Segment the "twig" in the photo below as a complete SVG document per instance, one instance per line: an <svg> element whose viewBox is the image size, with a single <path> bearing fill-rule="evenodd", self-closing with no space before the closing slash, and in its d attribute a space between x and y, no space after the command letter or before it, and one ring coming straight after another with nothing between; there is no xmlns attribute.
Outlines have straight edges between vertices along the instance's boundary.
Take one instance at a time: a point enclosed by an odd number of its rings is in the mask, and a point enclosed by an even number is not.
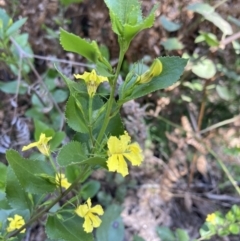
<svg viewBox="0 0 240 241"><path fill-rule="evenodd" d="M30 54L24 51L15 40L11 37L10 38L11 42L16 46L21 53L23 58L33 58L40 59L53 62L65 63L77 66L81 66L86 67L93 68L96 66L92 64L86 64L73 61L66 60L64 59L60 59L56 58L46 57L39 55L34 54Z"/></svg>
<svg viewBox="0 0 240 241"><path fill-rule="evenodd" d="M64 116L61 110L58 105L55 101L52 96L48 90L48 89L46 85L41 77L38 73L34 66L32 64L28 58L28 63L30 66L33 72L38 79L44 87L48 93L48 95L53 104L59 113L61 117L60 128L58 129L62 130L64 123Z"/></svg>
<svg viewBox="0 0 240 241"><path fill-rule="evenodd" d="M234 117L220 122L206 128L198 132L198 133L202 134L212 130L220 127L234 122L238 120L240 120L240 115L238 115Z"/></svg>
<svg viewBox="0 0 240 241"><path fill-rule="evenodd" d="M206 80L205 81L203 92L203 95L201 105L199 114L198 119L197 125L198 127L198 132L201 129L203 117L204 115L206 102L207 96L207 87L209 82L210 81Z"/></svg>
<svg viewBox="0 0 240 241"><path fill-rule="evenodd" d="M212 7L215 8L215 9L219 7L221 5L228 1L229 0L223 0L219 2Z"/></svg>
<svg viewBox="0 0 240 241"><path fill-rule="evenodd" d="M226 38L220 42L220 46L224 46L239 38L240 38L240 32L238 32L232 35L227 38Z"/></svg>

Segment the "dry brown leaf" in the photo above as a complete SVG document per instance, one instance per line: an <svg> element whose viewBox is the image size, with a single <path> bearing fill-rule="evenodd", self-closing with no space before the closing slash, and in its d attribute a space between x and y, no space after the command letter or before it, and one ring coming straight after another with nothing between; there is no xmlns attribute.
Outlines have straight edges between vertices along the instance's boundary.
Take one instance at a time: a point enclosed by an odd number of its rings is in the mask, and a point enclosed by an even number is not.
<svg viewBox="0 0 240 241"><path fill-rule="evenodd" d="M181 121L183 128L186 132L188 138L191 138L193 136L192 132L193 134L193 130L189 121L187 117L186 116L182 116L181 119Z"/></svg>
<svg viewBox="0 0 240 241"><path fill-rule="evenodd" d="M199 172L204 176L208 175L207 174L208 168L208 164L206 159L204 155L200 155L197 160L196 163L196 167Z"/></svg>

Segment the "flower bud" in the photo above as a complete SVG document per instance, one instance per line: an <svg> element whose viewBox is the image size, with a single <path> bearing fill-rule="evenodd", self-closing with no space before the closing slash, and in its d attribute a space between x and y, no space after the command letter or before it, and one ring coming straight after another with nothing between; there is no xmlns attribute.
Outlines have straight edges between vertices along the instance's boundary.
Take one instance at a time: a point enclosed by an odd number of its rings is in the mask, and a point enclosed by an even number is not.
<svg viewBox="0 0 240 241"><path fill-rule="evenodd" d="M150 69L146 71L146 72L139 76L138 77L136 81L137 84L144 84L150 82L152 78L157 76L161 74L163 67L161 61L159 59L155 59L150 67Z"/></svg>

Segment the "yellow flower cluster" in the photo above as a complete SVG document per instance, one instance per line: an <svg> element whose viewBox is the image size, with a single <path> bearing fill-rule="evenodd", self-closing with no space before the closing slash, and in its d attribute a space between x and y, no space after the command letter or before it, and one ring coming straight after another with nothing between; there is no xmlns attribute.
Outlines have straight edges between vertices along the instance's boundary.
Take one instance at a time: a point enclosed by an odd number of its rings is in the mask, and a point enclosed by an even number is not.
<svg viewBox="0 0 240 241"><path fill-rule="evenodd" d="M215 213L211 213L213 214L208 214L206 220L208 222L212 224L216 224L216 217L217 217Z"/></svg>
<svg viewBox="0 0 240 241"><path fill-rule="evenodd" d="M90 72L84 72L84 74L82 75L78 74L74 74L74 77L77 79L83 79L85 82L86 83L89 96L92 97L95 95L97 89L101 82L108 81L108 78L103 76L97 75L95 70L94 69Z"/></svg>
<svg viewBox="0 0 240 241"><path fill-rule="evenodd" d="M130 144L131 140L131 139L127 132L125 130L124 135L119 136L121 137L120 138L114 137L116 136L111 136L108 140L107 144L108 146L108 155L109 157L107 161L107 165L110 172L115 172L121 173L123 177L127 175L128 173L128 167L125 158L129 160L132 164L134 166L138 166L142 163L143 159L142 151L138 143L134 143Z"/></svg>
<svg viewBox="0 0 240 241"><path fill-rule="evenodd" d="M55 179L56 185L62 187L66 189L70 187L71 183L70 184L65 176L65 174L61 173L57 173L55 177Z"/></svg>
<svg viewBox="0 0 240 241"><path fill-rule="evenodd" d="M20 229L24 224L25 226L25 222L22 216L15 214L13 218L7 218L9 222L9 226L7 228L7 232L11 232L17 229ZM24 229L19 233L24 233L26 229Z"/></svg>
<svg viewBox="0 0 240 241"><path fill-rule="evenodd" d="M48 145L46 144L53 138L51 137L45 137L47 136L43 133L41 133L39 140L36 142L30 143L29 145L25 146L23 146L22 151L25 151L30 149L34 147L37 147L38 149L43 155L48 156L50 155L50 149Z"/></svg>
<svg viewBox="0 0 240 241"><path fill-rule="evenodd" d="M99 215L103 215L104 212L100 204L93 207L92 206L91 200L89 197L86 203L87 204L79 205L75 211L77 215L85 219L84 220L83 227L85 232L89 233L93 231L93 228L95 228L99 227L102 221L101 220L98 216Z"/></svg>

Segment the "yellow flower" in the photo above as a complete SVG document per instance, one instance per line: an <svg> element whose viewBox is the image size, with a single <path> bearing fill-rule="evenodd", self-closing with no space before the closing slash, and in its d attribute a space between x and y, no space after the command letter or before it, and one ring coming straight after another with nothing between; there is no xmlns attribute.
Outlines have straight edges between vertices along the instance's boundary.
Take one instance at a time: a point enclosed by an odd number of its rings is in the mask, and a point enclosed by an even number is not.
<svg viewBox="0 0 240 241"><path fill-rule="evenodd" d="M48 156L50 155L50 149L48 145L46 144L53 138L51 137L46 137L46 136L43 132L40 136L39 140L40 141L34 142L28 145L23 147L22 150L23 151L25 151L34 147L37 147L38 149L43 155Z"/></svg>
<svg viewBox="0 0 240 241"><path fill-rule="evenodd" d="M7 232L11 232L17 229L20 229L24 224L25 226L25 222L22 216L16 214L15 213L14 218L7 218L9 222L10 222L8 227L7 228ZM26 229L24 229L19 233L24 233Z"/></svg>
<svg viewBox="0 0 240 241"><path fill-rule="evenodd" d="M71 182L70 184L65 176L65 174L59 173L57 173L55 177L55 179L56 185L57 185L66 189L71 185Z"/></svg>
<svg viewBox="0 0 240 241"><path fill-rule="evenodd" d="M96 92L97 88L98 88L99 84L105 81L108 81L108 78L103 76L97 75L95 70L93 68L92 72L84 72L84 74L82 75L78 74L74 74L74 77L78 79L83 79L85 82L87 86L88 93L90 97L93 97Z"/></svg>
<svg viewBox="0 0 240 241"><path fill-rule="evenodd" d="M109 157L107 163L109 171L113 171L112 172L116 171L122 174L123 177L127 175L128 173L128 168L125 159L126 158L131 162L133 166L138 166L142 163L143 159L142 151L138 143L134 143L130 144L131 139L127 132L125 130L124 135L121 135L119 139L115 136L111 136L108 141L108 149L109 149L108 153Z"/></svg>
<svg viewBox="0 0 240 241"><path fill-rule="evenodd" d="M137 78L136 83L139 84L144 84L150 82L152 78L157 76L160 75L163 69L162 63L159 59L155 59L150 67L151 68Z"/></svg>
<svg viewBox="0 0 240 241"><path fill-rule="evenodd" d="M214 213L210 214L208 214L206 220L208 222L212 224L216 224L216 214Z"/></svg>
<svg viewBox="0 0 240 241"><path fill-rule="evenodd" d="M103 215L104 212L100 204L93 207L91 207L92 205L91 200L92 199L88 198L87 203L79 206L77 208L75 211L77 215L85 219L83 226L85 232L89 233L93 231L93 228L95 228L99 227L102 221L101 220L97 215Z"/></svg>

